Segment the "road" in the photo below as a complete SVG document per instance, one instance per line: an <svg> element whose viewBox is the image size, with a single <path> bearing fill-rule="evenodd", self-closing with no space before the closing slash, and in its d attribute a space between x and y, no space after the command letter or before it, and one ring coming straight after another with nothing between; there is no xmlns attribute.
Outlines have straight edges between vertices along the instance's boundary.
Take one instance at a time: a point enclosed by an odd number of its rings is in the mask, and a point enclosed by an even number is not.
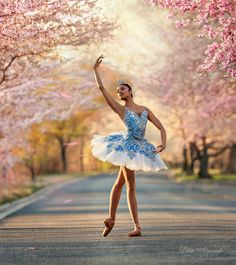
<svg viewBox="0 0 236 265"><path fill-rule="evenodd" d="M166 171L155 173L136 172L137 202L138 202L139 218L142 229L142 237L128 237L127 233L133 230L132 220L128 209L126 195L126 189L124 185L117 213L115 226L107 237L102 237L103 226L103 219L108 216L108 211L110 191L119 170L109 174L102 174L78 180L78 182L68 183L48 194L43 198L12 214L0 221L0 265L36 265L41 264L46 265L109 264L123 265L136 264L148 265L157 264L236 264L236 191L235 186L229 186L189 184L177 184L170 180Z"/></svg>

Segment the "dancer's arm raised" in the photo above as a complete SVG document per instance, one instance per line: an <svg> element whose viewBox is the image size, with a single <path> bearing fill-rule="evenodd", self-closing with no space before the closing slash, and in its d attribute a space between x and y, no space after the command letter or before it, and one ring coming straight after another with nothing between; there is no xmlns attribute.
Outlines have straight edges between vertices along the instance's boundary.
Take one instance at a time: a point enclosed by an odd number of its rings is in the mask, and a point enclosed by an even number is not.
<svg viewBox="0 0 236 265"><path fill-rule="evenodd" d="M115 100L113 98L110 94L104 87L100 78L98 71L98 67L104 57L102 54L101 56L99 56L95 63L93 67L94 73L98 88L100 89L105 98L107 102L115 112L121 116L122 116L124 111L124 107Z"/></svg>

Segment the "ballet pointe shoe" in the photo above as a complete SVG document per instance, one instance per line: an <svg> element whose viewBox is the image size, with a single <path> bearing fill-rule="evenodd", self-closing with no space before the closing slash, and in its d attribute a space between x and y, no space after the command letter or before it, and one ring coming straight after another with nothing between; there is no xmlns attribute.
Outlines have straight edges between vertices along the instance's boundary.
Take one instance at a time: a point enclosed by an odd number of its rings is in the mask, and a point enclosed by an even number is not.
<svg viewBox="0 0 236 265"><path fill-rule="evenodd" d="M104 221L105 227L102 234L104 237L108 235L112 229L115 223L115 220L111 218L108 218L104 219Z"/></svg>
<svg viewBox="0 0 236 265"><path fill-rule="evenodd" d="M140 226L136 226L138 227L134 227L136 228L132 231L128 233L128 236L131 237L137 236L141 236L141 227Z"/></svg>

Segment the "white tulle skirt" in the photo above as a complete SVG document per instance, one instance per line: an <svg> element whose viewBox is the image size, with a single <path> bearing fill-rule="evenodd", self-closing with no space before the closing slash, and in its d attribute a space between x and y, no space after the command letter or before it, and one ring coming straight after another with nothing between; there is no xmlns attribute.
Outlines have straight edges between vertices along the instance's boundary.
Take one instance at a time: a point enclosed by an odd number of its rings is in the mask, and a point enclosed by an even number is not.
<svg viewBox="0 0 236 265"><path fill-rule="evenodd" d="M91 146L90 144L92 154L97 158L102 161L110 162L111 164L119 166L125 166L131 170L140 171L158 171L162 169L168 169L168 168L158 153L153 154L149 157L147 154L147 152L151 152L156 147L146 139L144 139L135 143L140 143L139 151L141 146L146 148L146 152L144 155L142 152L132 150L129 148L122 148L119 150L113 147L123 146L127 146L127 139L124 131L119 131L121 132L116 132L109 135L101 135L95 134L91 140ZM113 148L107 148L110 142L108 139L109 136L115 136L112 140ZM133 156L131 157L129 152L133 152Z"/></svg>

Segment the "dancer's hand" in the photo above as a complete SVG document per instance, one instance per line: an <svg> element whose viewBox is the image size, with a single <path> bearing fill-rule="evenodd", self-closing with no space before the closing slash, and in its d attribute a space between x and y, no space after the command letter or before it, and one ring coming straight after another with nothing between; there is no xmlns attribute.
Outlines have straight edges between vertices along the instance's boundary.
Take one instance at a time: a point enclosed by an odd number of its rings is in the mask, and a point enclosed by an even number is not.
<svg viewBox="0 0 236 265"><path fill-rule="evenodd" d="M102 57L103 58L105 57L102 55L100 56L99 56L95 63L93 67L94 70L97 69L102 61Z"/></svg>
<svg viewBox="0 0 236 265"><path fill-rule="evenodd" d="M162 144L160 146L159 144L154 152L157 153L158 153L164 150L166 146Z"/></svg>

